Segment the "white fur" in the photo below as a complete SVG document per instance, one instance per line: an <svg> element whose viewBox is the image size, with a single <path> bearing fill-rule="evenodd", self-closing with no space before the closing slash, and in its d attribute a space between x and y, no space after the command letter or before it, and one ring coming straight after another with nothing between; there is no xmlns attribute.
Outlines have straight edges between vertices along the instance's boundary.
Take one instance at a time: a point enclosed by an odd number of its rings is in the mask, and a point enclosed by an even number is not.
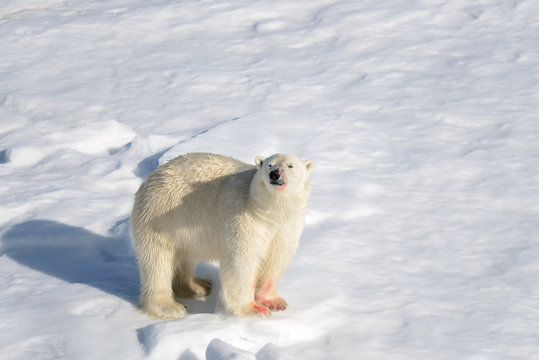
<svg viewBox="0 0 539 360"><path fill-rule="evenodd" d="M166 319L182 317L186 311L182 304L175 301L174 297L202 297L209 293L210 282L193 277L198 261L219 260L223 303L229 311L238 316L268 316L271 311L285 310L286 302L276 294L276 284L295 253L304 223L304 212L310 192L309 173L314 165L312 161L302 161L294 155L274 155L266 159L257 156L254 167L229 157L206 153L192 153L172 159L151 174L136 193L131 223L141 279L140 307L151 316ZM282 186L270 184L271 170L279 171L287 185Z"/></svg>

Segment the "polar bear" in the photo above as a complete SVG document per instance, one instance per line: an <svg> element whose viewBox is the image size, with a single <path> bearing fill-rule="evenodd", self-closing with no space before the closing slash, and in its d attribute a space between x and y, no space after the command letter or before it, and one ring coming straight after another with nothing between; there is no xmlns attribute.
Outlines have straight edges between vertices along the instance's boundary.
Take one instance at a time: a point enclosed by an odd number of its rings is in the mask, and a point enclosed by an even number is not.
<svg viewBox="0 0 539 360"><path fill-rule="evenodd" d="M140 308L151 316L162 319L181 318L186 312L185 305L175 301L175 297L204 297L210 293L210 281L194 277L195 268L200 261L218 260L222 291L222 303L229 312L239 317L263 317L286 309L287 303L276 294L276 285L296 250L304 225L304 213L311 189L309 174L315 164L312 160L302 161L296 156L276 154L266 158L257 156L253 166L229 157L207 153L190 153L171 160L154 171L142 184L136 194L130 221L141 279Z"/></svg>

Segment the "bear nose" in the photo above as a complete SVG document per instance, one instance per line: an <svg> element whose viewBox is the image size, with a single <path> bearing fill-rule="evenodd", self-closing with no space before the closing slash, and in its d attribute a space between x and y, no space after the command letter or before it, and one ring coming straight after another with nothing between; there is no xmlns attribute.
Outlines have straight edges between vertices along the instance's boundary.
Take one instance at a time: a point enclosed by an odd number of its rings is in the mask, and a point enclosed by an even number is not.
<svg viewBox="0 0 539 360"><path fill-rule="evenodd" d="M280 172L278 171L280 170L274 170L272 171L271 171L269 175L271 180L278 180L281 176Z"/></svg>

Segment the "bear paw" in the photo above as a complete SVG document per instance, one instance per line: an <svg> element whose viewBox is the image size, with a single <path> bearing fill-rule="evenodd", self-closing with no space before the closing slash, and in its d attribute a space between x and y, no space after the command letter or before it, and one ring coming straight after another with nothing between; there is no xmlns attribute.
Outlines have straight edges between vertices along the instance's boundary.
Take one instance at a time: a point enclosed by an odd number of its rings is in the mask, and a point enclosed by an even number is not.
<svg viewBox="0 0 539 360"><path fill-rule="evenodd" d="M287 306L287 304L285 300L280 297L274 297L276 298L268 299L263 299L258 303L261 305L267 308L272 311L282 311L286 310Z"/></svg>
<svg viewBox="0 0 539 360"><path fill-rule="evenodd" d="M200 278L194 278L194 283L193 290L197 296L194 297L199 298L209 296L211 292L211 281Z"/></svg>
<svg viewBox="0 0 539 360"><path fill-rule="evenodd" d="M261 304L254 302L253 301L250 305L250 309L249 314L251 317L267 317L271 315L270 309L267 307Z"/></svg>
<svg viewBox="0 0 539 360"><path fill-rule="evenodd" d="M155 302L143 304L141 305L141 309L146 313L152 317L165 320L176 319L183 317L187 312L186 307L182 304L178 302L174 301L168 301L166 302Z"/></svg>
<svg viewBox="0 0 539 360"><path fill-rule="evenodd" d="M190 285L178 286L174 288L174 295L179 298L192 298L199 299L208 296L211 292L211 282L207 280L199 278L194 278Z"/></svg>
<svg viewBox="0 0 539 360"><path fill-rule="evenodd" d="M271 316L271 311L266 307L260 304L253 301L253 302L244 305L238 308L229 307L229 311L235 315L240 317L249 318L254 318L267 317Z"/></svg>

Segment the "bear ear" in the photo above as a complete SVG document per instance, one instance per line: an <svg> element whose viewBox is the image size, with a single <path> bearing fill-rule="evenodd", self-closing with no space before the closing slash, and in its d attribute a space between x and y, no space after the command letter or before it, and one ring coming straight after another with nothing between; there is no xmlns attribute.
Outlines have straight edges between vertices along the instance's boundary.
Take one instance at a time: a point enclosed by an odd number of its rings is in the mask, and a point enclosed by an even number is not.
<svg viewBox="0 0 539 360"><path fill-rule="evenodd" d="M256 156L255 159L255 163L258 167L262 167L262 164L265 159L263 156Z"/></svg>
<svg viewBox="0 0 539 360"><path fill-rule="evenodd" d="M313 160L307 160L303 162L305 164L306 168L309 172L314 168L314 164L315 164Z"/></svg>

